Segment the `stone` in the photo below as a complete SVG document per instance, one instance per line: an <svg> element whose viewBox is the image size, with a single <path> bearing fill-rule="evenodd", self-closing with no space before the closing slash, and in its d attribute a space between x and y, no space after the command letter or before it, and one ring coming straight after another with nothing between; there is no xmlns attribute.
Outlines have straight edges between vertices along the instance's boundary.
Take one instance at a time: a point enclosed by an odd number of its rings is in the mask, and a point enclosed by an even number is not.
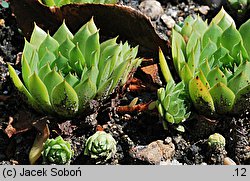
<svg viewBox="0 0 250 181"><path fill-rule="evenodd" d="M154 165L158 165L163 161L172 160L175 152L175 147L173 143L171 142L167 144L163 144L165 143L161 140L156 140L158 141L155 141L146 146L135 146L131 148L129 152L131 157L147 162Z"/></svg>
<svg viewBox="0 0 250 181"><path fill-rule="evenodd" d="M140 11L147 16L151 18L151 20L157 20L164 12L163 7L162 9L161 3L155 0L144 0L146 1L142 1L139 6Z"/></svg>
<svg viewBox="0 0 250 181"><path fill-rule="evenodd" d="M202 6L200 7L199 8L199 12L203 14L204 15L206 15L210 9L210 7L208 6Z"/></svg>
<svg viewBox="0 0 250 181"><path fill-rule="evenodd" d="M161 20L165 23L168 28L171 29L174 27L175 23L174 19L170 16L168 16L165 14L161 16Z"/></svg>

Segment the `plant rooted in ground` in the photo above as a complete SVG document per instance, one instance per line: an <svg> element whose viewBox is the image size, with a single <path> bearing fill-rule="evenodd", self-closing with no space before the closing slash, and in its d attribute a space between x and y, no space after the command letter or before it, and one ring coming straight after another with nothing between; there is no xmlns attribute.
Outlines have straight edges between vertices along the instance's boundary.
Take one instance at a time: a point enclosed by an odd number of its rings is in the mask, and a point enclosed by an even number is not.
<svg viewBox="0 0 250 181"><path fill-rule="evenodd" d="M115 0L40 0L42 3L48 6L57 6L59 7L63 5L74 3L89 3L104 4L115 4L119 1Z"/></svg>
<svg viewBox="0 0 250 181"><path fill-rule="evenodd" d="M176 129L183 132L185 128L180 124L183 122L189 117L190 113L191 112L188 112L189 107L187 102L188 100L188 96L186 93L186 89L185 84L183 81L177 84L175 82L173 79L163 54L161 50L159 50L159 56L160 66L163 74L167 83L166 88L161 88L157 90L158 99L156 102L156 106L160 115L163 119L163 125L166 130L167 128L167 122L174 125Z"/></svg>
<svg viewBox="0 0 250 181"><path fill-rule="evenodd" d="M89 108L90 101L94 99L102 99L109 95L117 86L125 83L131 70L137 67L141 63L141 59L136 58L138 47L133 48L127 43L116 43L117 38L111 39L99 44L99 31L95 25L92 17L92 19L81 27L77 33L73 35L64 22L53 36L45 32L36 25L31 36L30 43L26 39L21 62L23 82L21 81L13 67L10 64L8 65L11 78L18 90L26 96L28 102L33 108L39 112L66 117L73 117L83 112Z"/></svg>
<svg viewBox="0 0 250 181"><path fill-rule="evenodd" d="M61 136L59 136L54 139L47 139L47 141L45 142L42 154L43 158L43 162L46 164L54 164L63 165L68 163L73 155L73 151L71 149L70 143L64 140L63 139Z"/></svg>
<svg viewBox="0 0 250 181"><path fill-rule="evenodd" d="M102 159L107 160L111 158L116 152L116 142L114 138L113 138L111 134L107 133L104 131L97 131L96 133L88 138L86 142L84 151L84 155L87 155L95 159Z"/></svg>
<svg viewBox="0 0 250 181"><path fill-rule="evenodd" d="M172 54L174 66L181 79L187 87L187 90L194 106L199 112L205 115L211 116L223 114L242 114L245 109L250 107L250 64L249 60L250 52L250 45L249 41L250 35L250 20L246 22L237 30L233 19L228 15L226 11L222 8L220 12L215 16L209 25L198 16L194 18L190 16L186 18L183 27L177 26L172 30Z"/></svg>
<svg viewBox="0 0 250 181"><path fill-rule="evenodd" d="M226 142L224 137L220 134L219 133L215 133L211 135L210 135L208 139L208 141L207 141L209 146L212 147L220 146L225 147Z"/></svg>

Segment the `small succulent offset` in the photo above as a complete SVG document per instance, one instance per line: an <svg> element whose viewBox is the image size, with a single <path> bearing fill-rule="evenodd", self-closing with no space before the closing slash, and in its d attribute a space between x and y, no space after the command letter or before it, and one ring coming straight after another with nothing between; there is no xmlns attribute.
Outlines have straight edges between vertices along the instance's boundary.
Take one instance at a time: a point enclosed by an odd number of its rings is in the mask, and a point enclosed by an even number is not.
<svg viewBox="0 0 250 181"><path fill-rule="evenodd" d="M9 64L9 68L10 76L18 90L26 96L28 102L33 108L39 112L46 113L63 117L73 117L85 111L88 107L91 100L96 99L102 99L109 95L117 86L125 83L131 70L137 67L141 63L141 59L135 58L139 47L131 48L128 43L116 43L117 38L110 39L100 44L99 41L99 31L95 25L92 17L92 19L80 28L74 36L70 31L64 22L55 33L53 36L45 32L36 25L31 36L30 43L26 39L21 62L23 83L19 78L13 67Z"/></svg>
<svg viewBox="0 0 250 181"><path fill-rule="evenodd" d="M68 163L73 155L73 151L71 149L70 143L64 140L63 139L61 136L59 136L54 139L47 139L47 141L45 142L42 154L43 158L43 162L46 164L54 164L63 165Z"/></svg>
<svg viewBox="0 0 250 181"><path fill-rule="evenodd" d="M88 138L85 145L84 155L90 156L91 158L98 159L102 159L107 160L111 158L116 152L116 142L114 138L113 138L111 134L107 133L104 131L97 131L97 132Z"/></svg>
<svg viewBox="0 0 250 181"><path fill-rule="evenodd" d="M189 107L187 103L188 95L186 95L186 90L185 85L183 81L176 84L173 79L169 69L166 63L166 61L162 52L160 48L159 55L160 67L167 83L166 88L161 88L157 90L158 99L156 102L156 106L160 115L163 119L163 123L164 129L167 129L167 122L174 125L175 126L177 130L184 132L184 127L180 124L183 122L189 117L190 113L191 112L188 112Z"/></svg>
<svg viewBox="0 0 250 181"><path fill-rule="evenodd" d="M201 113L208 116L223 114L241 114L245 109L250 107L250 64L249 60L250 52L250 44L249 40L250 36L250 20L241 25L241 27L237 30L233 19L228 15L226 11L222 8L220 12L215 16L209 25L198 16L194 18L190 16L186 18L182 27L177 25L172 32L172 54L174 66L181 79L185 84L191 100L195 108Z"/></svg>
<svg viewBox="0 0 250 181"><path fill-rule="evenodd" d="M48 6L57 6L59 7L67 4L76 3L89 3L104 4L115 4L119 1L115 0L41 0L42 3Z"/></svg>
<svg viewBox="0 0 250 181"><path fill-rule="evenodd" d="M222 135L218 133L213 133L215 134L210 135L208 139L208 144L210 147L214 147L219 146L225 147L226 143L225 139Z"/></svg>

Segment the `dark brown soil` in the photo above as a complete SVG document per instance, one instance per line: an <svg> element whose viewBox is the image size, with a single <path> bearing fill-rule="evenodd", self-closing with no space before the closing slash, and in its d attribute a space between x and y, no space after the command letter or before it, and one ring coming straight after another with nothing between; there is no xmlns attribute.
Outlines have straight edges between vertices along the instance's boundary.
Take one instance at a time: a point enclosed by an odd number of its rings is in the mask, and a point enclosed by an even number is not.
<svg viewBox="0 0 250 181"><path fill-rule="evenodd" d="M129 152L133 146L142 145L147 145L152 142L158 140L164 140L169 136L175 145L175 150L174 159L183 164L223 164L223 160L227 155L238 164L250 164L250 150L249 146L250 138L250 129L249 112L247 111L240 117L223 117L214 121L197 116L185 122L186 132L181 134L169 126L169 130L164 130L160 119L156 111L148 111L121 113L117 112L115 108L122 105L128 105L137 96L139 99L138 103L147 103L148 101L156 99L156 90L159 85L154 83L154 89L148 89L137 92L117 90L109 99L102 103L100 108L97 111L73 120L64 120L56 118L46 118L51 133L49 137L54 138L59 135L70 141L75 154L70 164L95 164L95 161L83 155L84 144L87 138L94 133L99 125L106 131L112 134L118 143L117 146L117 152L113 159L103 164L149 164L148 162L142 161L131 157ZM20 97L20 96L13 86L8 74L6 62L16 63L17 55L23 49L24 39L19 31L14 18L9 8L0 10L0 19L4 19L6 25L0 26L0 164L29 164L28 156L37 132L36 128L32 128L27 131L16 134L9 138L5 131L11 116L15 121L22 112L28 112L35 117L45 117L34 112ZM174 19L179 21L190 14L198 13L197 8L201 6L200 1L178 0L173 1L163 0L160 1L165 12L174 10L179 12ZM209 149L206 142L209 135L216 132L222 134L226 139L226 148ZM163 39L168 39L170 29L159 19L152 22L156 27L157 31ZM124 0L123 4L138 8L140 1L136 0ZM139 70L135 73L135 77L145 82L149 79ZM218 9L211 9L207 15L202 15L203 18L211 18ZM36 164L42 164L41 157ZM20 64L15 68L20 71ZM166 57L171 58L170 54Z"/></svg>

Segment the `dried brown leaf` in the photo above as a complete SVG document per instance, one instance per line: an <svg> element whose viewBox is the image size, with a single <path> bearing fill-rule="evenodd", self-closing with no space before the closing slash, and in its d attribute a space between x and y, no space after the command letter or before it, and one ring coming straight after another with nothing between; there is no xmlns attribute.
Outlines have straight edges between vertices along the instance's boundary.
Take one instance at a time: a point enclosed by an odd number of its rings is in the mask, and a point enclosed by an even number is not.
<svg viewBox="0 0 250 181"><path fill-rule="evenodd" d="M167 50L167 45L166 41L160 38L157 34L149 18L141 13L141 12L130 7L121 5L99 4L70 4L60 7L47 7L43 5L37 0L11 0L11 7L17 19L20 28L23 32L26 38L30 38L34 25L34 21L39 26L45 30L49 30L52 33L56 31L63 21L65 19L67 25L73 33L75 32L93 16L96 24L100 31L101 35L105 37L114 37L118 36L122 40L127 40L134 45L140 45L140 53L143 53L143 57L156 57L158 52L159 45L163 51Z"/></svg>

